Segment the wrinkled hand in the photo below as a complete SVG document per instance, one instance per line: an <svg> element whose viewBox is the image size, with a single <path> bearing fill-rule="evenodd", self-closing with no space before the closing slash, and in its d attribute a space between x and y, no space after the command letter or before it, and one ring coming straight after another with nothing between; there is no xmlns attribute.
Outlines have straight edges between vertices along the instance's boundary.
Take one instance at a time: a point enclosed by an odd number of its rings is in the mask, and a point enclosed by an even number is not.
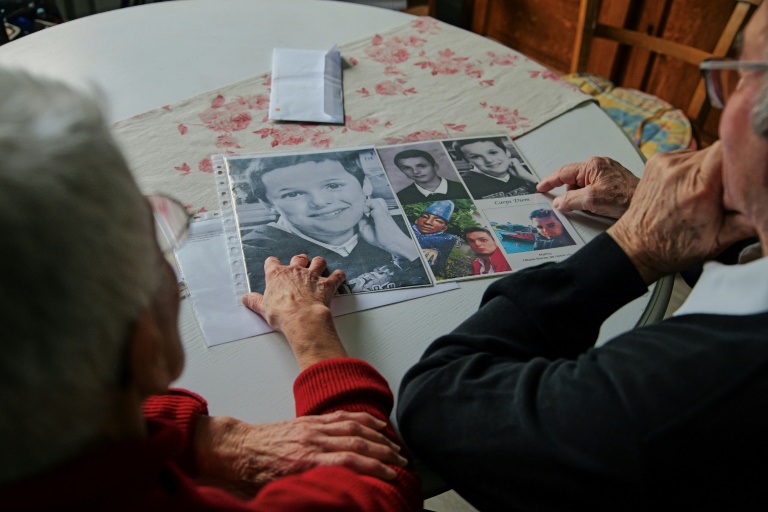
<svg viewBox="0 0 768 512"><path fill-rule="evenodd" d="M398 257L404 258L408 261L414 261L418 256L418 251L411 239L401 231L390 214L385 201L381 198L367 199L365 205L364 216L358 224L359 234L369 243Z"/></svg>
<svg viewBox="0 0 768 512"><path fill-rule="evenodd" d="M737 241L752 235L754 231L742 215L726 211L723 202L722 167L722 148L717 144L700 151L681 151L657 155L650 159L627 212L608 231L628 256L648 284L661 277L685 269L712 258Z"/></svg>
<svg viewBox="0 0 768 512"><path fill-rule="evenodd" d="M554 199L553 206L558 210L566 213L575 210L582 210L612 218L619 218L628 208L639 179L619 163L607 157L593 157L581 162L565 165L543 180L537 186L537 191L544 193L563 185L567 185L567 191Z"/></svg>
<svg viewBox="0 0 768 512"><path fill-rule="evenodd" d="M338 411L328 414L302 417L282 422L253 425L232 418L200 416L195 433L195 455L201 474L234 484L239 490L253 492L274 479L325 466L342 466L362 474L388 480L396 478L396 471L387 465L404 467L408 461L399 455L400 447L380 432L387 424L367 413Z"/></svg>
<svg viewBox="0 0 768 512"><path fill-rule="evenodd" d="M421 249L424 254L426 260L429 265L433 265L437 259L439 254L438 250L432 249L427 248L425 249Z"/></svg>
<svg viewBox="0 0 768 512"><path fill-rule="evenodd" d="M337 269L327 277L321 276L327 267L324 258L314 257L310 263L307 255L297 255L292 258L289 266L283 266L277 258L271 256L265 260L265 288L264 295L254 292L243 295L242 301L245 306L264 317L269 325L286 336L301 369L323 360L336 357L345 357L346 353L337 335L330 310L330 303L339 286L344 282L345 278L343 271Z"/></svg>

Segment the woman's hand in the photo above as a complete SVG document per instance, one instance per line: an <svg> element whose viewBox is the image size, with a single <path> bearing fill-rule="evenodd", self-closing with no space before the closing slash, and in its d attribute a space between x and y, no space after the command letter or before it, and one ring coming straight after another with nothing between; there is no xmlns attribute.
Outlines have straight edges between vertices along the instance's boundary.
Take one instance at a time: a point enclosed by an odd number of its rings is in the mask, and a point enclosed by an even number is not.
<svg viewBox="0 0 768 512"><path fill-rule="evenodd" d="M242 301L245 306L262 316L270 326L284 334L292 349L301 370L315 363L329 358L346 357L346 353L335 329L330 309L330 303L338 288L346 280L343 271L337 269L327 277L321 276L327 267L324 258L314 257L310 263L307 255L297 255L292 258L289 265L281 265L277 258L271 256L265 260L265 280L266 284L264 294L253 292L243 296Z"/></svg>
<svg viewBox="0 0 768 512"><path fill-rule="evenodd" d="M323 466L342 466L362 474L386 480L396 478L396 471L387 465L404 467L408 461L399 454L400 447L380 432L387 423L365 412L339 411L321 415L305 416L290 420L264 424L249 424L232 418L200 416L195 432L195 451L198 468L203 475L232 484L239 490L252 493L273 480Z"/></svg>

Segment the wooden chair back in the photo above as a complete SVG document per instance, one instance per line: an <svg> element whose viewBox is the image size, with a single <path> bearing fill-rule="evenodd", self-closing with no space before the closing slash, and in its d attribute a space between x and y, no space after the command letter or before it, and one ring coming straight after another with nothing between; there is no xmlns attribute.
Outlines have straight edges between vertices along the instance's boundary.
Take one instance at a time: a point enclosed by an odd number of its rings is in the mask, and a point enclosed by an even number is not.
<svg viewBox="0 0 768 512"><path fill-rule="evenodd" d="M402 11L416 15L426 15L461 28L469 29L470 24L470 18L472 14L473 4L474 0L408 0L407 8Z"/></svg>
<svg viewBox="0 0 768 512"><path fill-rule="evenodd" d="M426 4L422 2L416 2L412 0L407 1L407 7L402 11L407 13L419 16L427 16L436 17L437 4L437 0L429 0Z"/></svg>
<svg viewBox="0 0 768 512"><path fill-rule="evenodd" d="M581 0L574 51L569 72L585 72L593 40L597 38L611 40L623 45L642 48L653 53L678 59L698 67L702 60L712 57L723 57L729 53L736 37L746 23L753 10L760 4L762 0L735 0L735 5L731 14L713 49L709 51L697 48L638 31L604 24L598 21L601 0ZM688 105L676 105L684 110L689 119L697 126L701 126L709 110L704 82L700 79ZM613 71L608 78L620 86L620 63L614 62ZM665 0L661 21L658 26L662 29L670 10L671 0ZM643 72L643 84L647 85L654 59L650 57Z"/></svg>

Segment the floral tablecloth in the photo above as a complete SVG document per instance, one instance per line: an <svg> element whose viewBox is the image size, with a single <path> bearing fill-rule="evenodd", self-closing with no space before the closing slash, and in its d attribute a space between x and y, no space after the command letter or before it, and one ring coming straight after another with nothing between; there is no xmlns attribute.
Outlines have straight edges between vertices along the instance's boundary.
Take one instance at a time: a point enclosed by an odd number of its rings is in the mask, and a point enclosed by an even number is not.
<svg viewBox="0 0 768 512"><path fill-rule="evenodd" d="M341 46L340 51L346 63L344 73L345 125L329 125L270 122L267 118L270 87L270 73L251 78L141 114L115 124L114 131L144 192L165 192L177 197L197 212L218 210L218 204L209 156L215 153L239 154L388 144L476 135L505 134L517 137L590 99L551 71L509 48L430 18L422 17L384 33Z"/></svg>

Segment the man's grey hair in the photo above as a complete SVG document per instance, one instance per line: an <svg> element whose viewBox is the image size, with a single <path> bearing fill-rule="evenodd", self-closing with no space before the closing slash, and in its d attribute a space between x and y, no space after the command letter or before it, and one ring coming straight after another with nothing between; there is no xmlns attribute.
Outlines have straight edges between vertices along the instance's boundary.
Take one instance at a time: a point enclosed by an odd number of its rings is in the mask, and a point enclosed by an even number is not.
<svg viewBox="0 0 768 512"><path fill-rule="evenodd" d="M151 213L107 127L97 100L57 82L32 77L19 71L0 69L0 313L2 317L0 348L0 484L43 470L90 447L103 426L110 399L125 377L126 340L139 313L148 306L161 280L161 258L154 242Z"/></svg>

